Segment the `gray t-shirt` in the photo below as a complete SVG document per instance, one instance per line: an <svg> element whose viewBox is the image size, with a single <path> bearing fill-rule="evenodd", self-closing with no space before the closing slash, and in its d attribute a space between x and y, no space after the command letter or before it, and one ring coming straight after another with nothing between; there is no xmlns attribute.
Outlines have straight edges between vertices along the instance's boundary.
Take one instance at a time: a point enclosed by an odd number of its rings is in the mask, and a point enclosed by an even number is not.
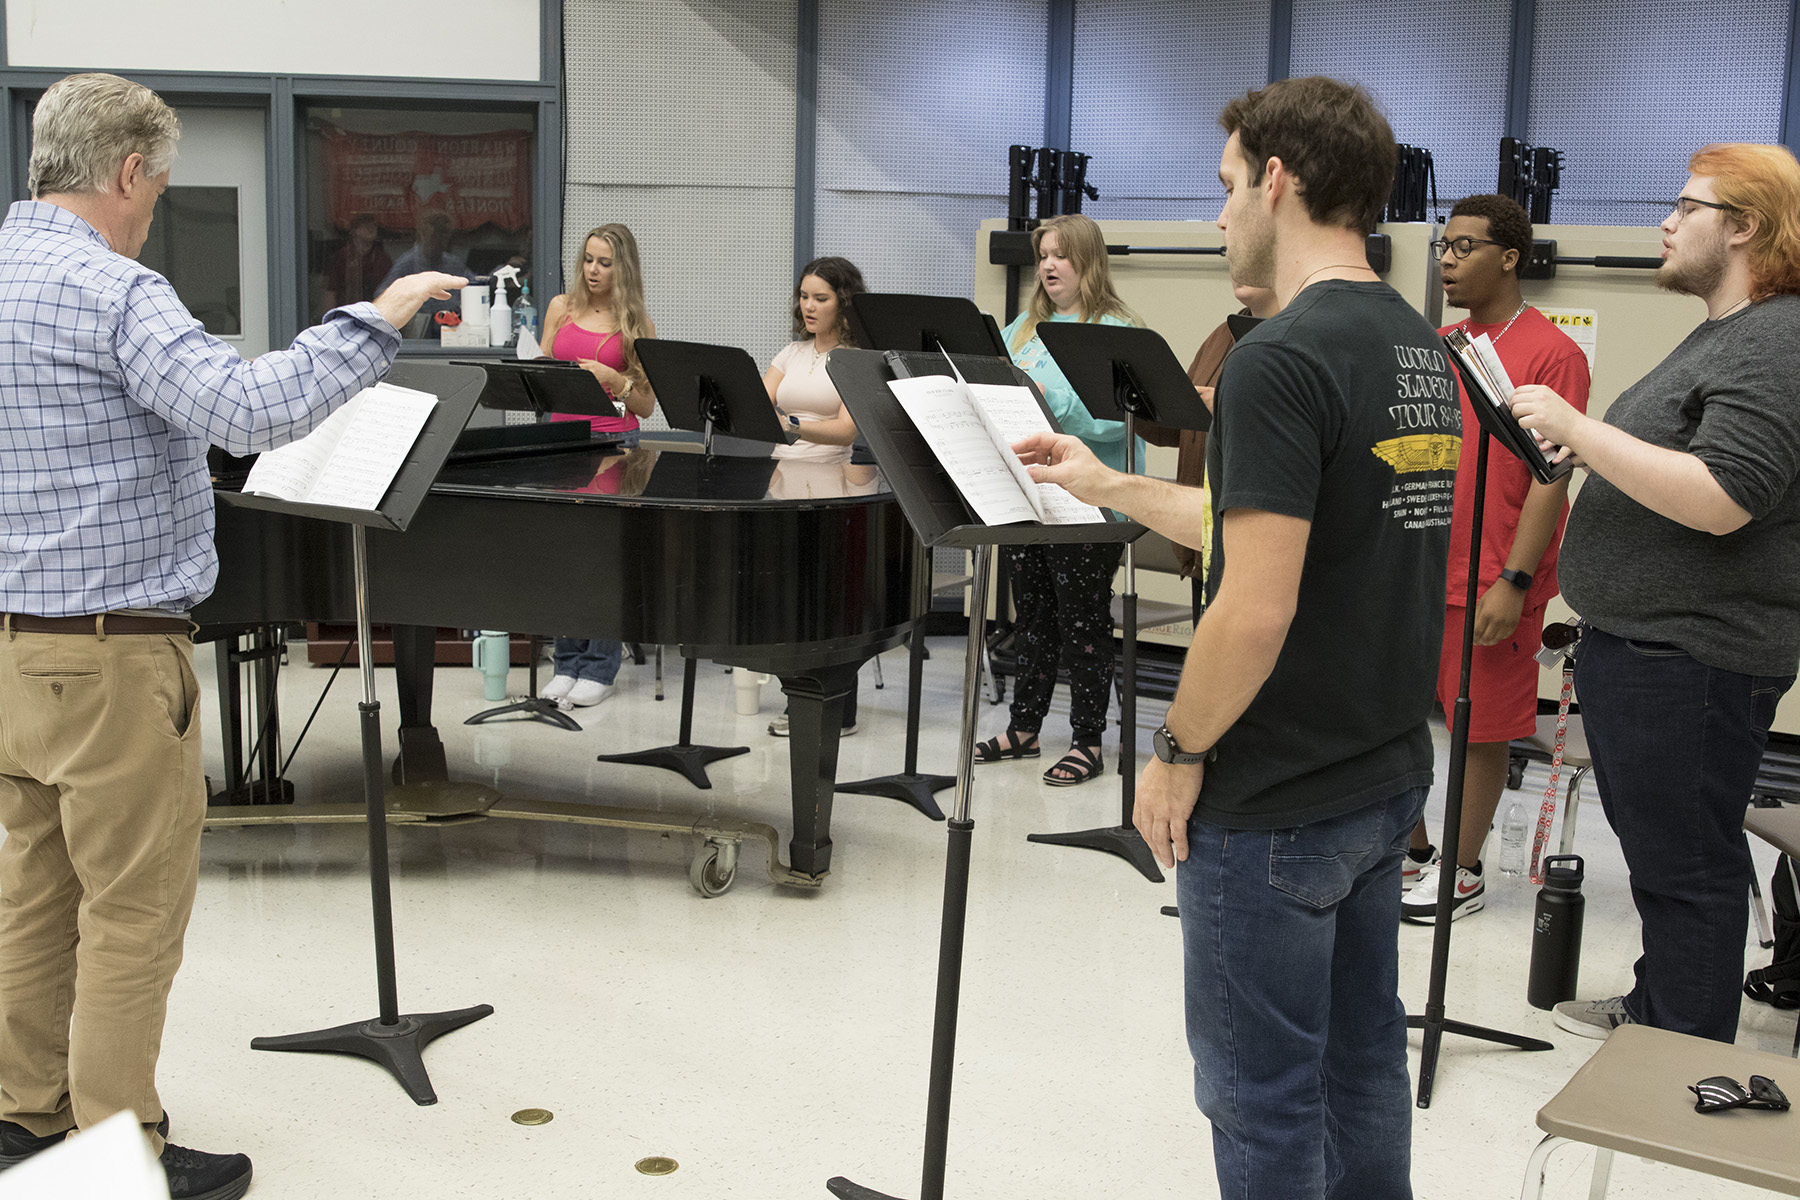
<svg viewBox="0 0 1800 1200"><path fill-rule="evenodd" d="M1596 473L1585 480L1569 518L1559 569L1560 588L1569 605L1595 626L1618 637L1674 644L1708 666L1753 675L1790 676L1800 658L1800 490L1792 486L1800 469L1800 296L1780 295L1695 329L1666 359L1610 406L1605 421L1650 444L1695 454L1729 497L1752 515L1748 524L1723 537L1695 530L1649 511Z"/></svg>

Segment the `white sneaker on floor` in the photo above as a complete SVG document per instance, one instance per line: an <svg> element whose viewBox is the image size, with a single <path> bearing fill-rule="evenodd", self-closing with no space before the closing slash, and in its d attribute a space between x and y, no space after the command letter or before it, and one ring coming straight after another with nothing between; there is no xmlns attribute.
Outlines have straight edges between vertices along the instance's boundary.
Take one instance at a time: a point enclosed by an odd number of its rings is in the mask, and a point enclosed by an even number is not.
<svg viewBox="0 0 1800 1200"><path fill-rule="evenodd" d="M1558 1027L1581 1036L1604 1040L1620 1025L1635 1023L1626 1010L1621 995L1609 998L1589 1001L1577 1000L1564 1001L1553 1006L1553 1020Z"/></svg>
<svg viewBox="0 0 1800 1200"><path fill-rule="evenodd" d="M1434 868L1441 862L1441 857L1435 845L1426 847L1429 853L1428 859L1422 862L1413 858L1410 851L1402 857L1402 885L1403 893L1415 886L1422 871L1428 868Z"/></svg>
<svg viewBox="0 0 1800 1200"><path fill-rule="evenodd" d="M790 737L789 718L787 713L783 712L775 717L768 725L768 731L771 736L780 737Z"/></svg>
<svg viewBox="0 0 1800 1200"><path fill-rule="evenodd" d="M593 680L582 679L577 681L566 692L566 702L573 707L588 707L598 705L609 697L614 692L614 684L603 684Z"/></svg>
<svg viewBox="0 0 1800 1200"><path fill-rule="evenodd" d="M577 682L576 676L556 675L539 691L539 696L544 699L559 700L567 696Z"/></svg>
<svg viewBox="0 0 1800 1200"><path fill-rule="evenodd" d="M1402 918L1413 923L1435 924L1441 863L1434 861L1421 869L1415 883L1402 898ZM1450 916L1452 921L1485 908L1485 874L1459 866L1457 866Z"/></svg>

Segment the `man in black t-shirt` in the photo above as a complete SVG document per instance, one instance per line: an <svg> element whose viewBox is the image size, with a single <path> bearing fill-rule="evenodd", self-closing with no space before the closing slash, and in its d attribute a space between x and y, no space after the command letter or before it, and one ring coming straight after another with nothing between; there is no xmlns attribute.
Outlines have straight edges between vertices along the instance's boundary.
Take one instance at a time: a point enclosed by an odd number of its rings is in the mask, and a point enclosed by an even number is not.
<svg viewBox="0 0 1800 1200"><path fill-rule="evenodd" d="M1231 102L1220 119L1229 134L1219 168L1227 197L1220 221L1234 282L1274 288L1283 308L1240 342L1223 369L1209 454L1216 519L1211 602L1197 627L1173 705L1138 786L1134 823L1160 861L1177 871L1186 965L1187 1034L1196 1062L1196 1099L1212 1124L1220 1189L1224 1197L1409 1199L1410 1102L1404 1009L1396 993L1401 859L1432 777L1431 711L1444 612L1443 587L1461 423L1457 387L1434 329L1368 267L1363 245L1390 191L1396 155L1390 127L1361 89L1313 77L1279 82ZM1041 434L1018 445L1035 478L1063 484L1082 499L1123 511L1180 543L1198 536L1202 521L1193 490L1107 470L1074 438Z"/></svg>

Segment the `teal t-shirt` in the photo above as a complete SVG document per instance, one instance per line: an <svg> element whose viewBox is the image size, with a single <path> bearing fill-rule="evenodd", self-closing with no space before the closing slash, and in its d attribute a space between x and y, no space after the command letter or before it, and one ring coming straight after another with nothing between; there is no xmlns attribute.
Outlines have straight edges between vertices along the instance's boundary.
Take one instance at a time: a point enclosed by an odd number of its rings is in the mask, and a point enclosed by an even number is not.
<svg viewBox="0 0 1800 1200"><path fill-rule="evenodd" d="M1096 420L1088 411L1069 383L1061 369L1035 334L1021 349L1012 352L1013 361L1029 375L1043 393L1047 405L1064 432L1077 436L1108 466L1121 471L1126 469L1124 422ZM1003 338L1010 349L1016 331L1028 317L1022 313L1003 329ZM1145 445L1141 437L1137 442L1137 472L1143 473L1145 461ZM1101 317L1098 324L1127 325L1126 321L1111 315ZM1048 319L1058 322L1078 321L1075 315L1054 314Z"/></svg>

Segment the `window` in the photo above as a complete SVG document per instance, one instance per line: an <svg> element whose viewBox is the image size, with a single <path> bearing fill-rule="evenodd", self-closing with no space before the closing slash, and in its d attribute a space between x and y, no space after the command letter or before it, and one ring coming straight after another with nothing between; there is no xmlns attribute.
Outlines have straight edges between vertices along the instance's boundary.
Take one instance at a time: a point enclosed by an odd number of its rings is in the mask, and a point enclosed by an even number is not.
<svg viewBox="0 0 1800 1200"><path fill-rule="evenodd" d="M156 203L149 234L138 261L167 278L188 310L213 336L233 338L242 336L239 211L239 193L235 187L170 185Z"/></svg>
<svg viewBox="0 0 1800 1200"><path fill-rule="evenodd" d="M437 269L456 274L484 275L512 261L529 279L532 239L534 111L487 111L310 105L303 110L307 164L307 322L315 322L332 306L372 298L392 279L417 270ZM429 304L404 332L409 339L438 340L436 312L461 310L456 298Z"/></svg>

